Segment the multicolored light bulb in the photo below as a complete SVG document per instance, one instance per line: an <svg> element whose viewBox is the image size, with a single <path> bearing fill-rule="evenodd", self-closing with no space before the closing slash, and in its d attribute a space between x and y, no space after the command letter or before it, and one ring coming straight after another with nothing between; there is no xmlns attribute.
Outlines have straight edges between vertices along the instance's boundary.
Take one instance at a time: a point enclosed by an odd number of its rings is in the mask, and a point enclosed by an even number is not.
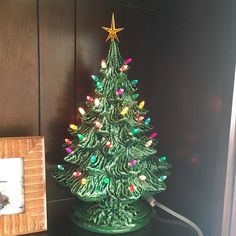
<svg viewBox="0 0 236 236"><path fill-rule="evenodd" d="M87 183L87 179L86 178L82 178L81 180L81 184L84 185Z"/></svg>

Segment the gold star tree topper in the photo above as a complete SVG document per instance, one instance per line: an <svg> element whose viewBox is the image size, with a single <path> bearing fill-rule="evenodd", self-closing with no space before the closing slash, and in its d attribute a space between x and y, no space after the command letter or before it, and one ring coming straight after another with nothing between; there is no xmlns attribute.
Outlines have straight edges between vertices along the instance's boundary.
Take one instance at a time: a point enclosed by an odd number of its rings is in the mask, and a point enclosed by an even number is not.
<svg viewBox="0 0 236 236"><path fill-rule="evenodd" d="M113 41L114 41L115 38L119 43L119 40L117 34L119 32L123 30L125 28L115 28L115 20L114 13L112 13L111 27L110 28L106 27L102 27L103 29L109 33L109 34L106 39L107 42L110 38L112 42Z"/></svg>

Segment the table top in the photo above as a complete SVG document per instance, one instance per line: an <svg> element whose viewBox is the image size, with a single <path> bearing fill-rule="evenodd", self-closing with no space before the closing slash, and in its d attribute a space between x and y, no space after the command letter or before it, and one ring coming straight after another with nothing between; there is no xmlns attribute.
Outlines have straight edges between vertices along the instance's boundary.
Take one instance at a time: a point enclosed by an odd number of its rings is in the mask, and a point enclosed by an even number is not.
<svg viewBox="0 0 236 236"><path fill-rule="evenodd" d="M71 207L74 201L75 200L71 200L59 201L52 201L47 204L48 208L48 230L44 232L36 233L28 235L30 236L106 236L109 234L100 234L87 231L80 228L76 226L70 221ZM141 229L132 232L118 235L125 236L159 236L157 235L164 236L196 236L197 234L189 227L183 223L179 221L177 221L172 217L162 212L158 210L156 217L153 217L152 221L147 225Z"/></svg>

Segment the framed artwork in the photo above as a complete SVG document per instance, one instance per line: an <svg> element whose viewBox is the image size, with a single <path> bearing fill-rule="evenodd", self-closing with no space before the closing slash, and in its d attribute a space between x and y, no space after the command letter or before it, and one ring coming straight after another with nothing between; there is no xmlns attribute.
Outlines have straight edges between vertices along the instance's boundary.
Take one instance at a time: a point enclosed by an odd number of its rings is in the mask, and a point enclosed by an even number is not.
<svg viewBox="0 0 236 236"><path fill-rule="evenodd" d="M46 192L45 169L44 142L44 137L11 137L9 138L0 138L0 236L11 235L24 235L30 233L44 231L47 229L46 209Z"/></svg>

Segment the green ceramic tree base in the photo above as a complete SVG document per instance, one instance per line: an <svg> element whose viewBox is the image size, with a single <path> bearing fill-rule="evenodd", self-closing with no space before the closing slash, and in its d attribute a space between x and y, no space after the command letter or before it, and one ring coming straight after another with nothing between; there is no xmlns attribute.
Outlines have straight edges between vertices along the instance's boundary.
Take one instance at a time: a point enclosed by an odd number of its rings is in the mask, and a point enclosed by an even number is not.
<svg viewBox="0 0 236 236"><path fill-rule="evenodd" d="M137 202L130 204L126 204L124 208L127 212L123 212L117 209L108 215L105 214L108 212L107 205L105 209L99 209L99 203L85 203L81 206L76 205L72 208L73 212L71 218L72 222L76 225L86 230L98 233L109 234L114 234L125 233L137 230L143 227L151 221L152 215L152 211L149 205L145 202L139 199ZM125 217L130 214L134 216L129 218L128 224ZM94 210L94 215L91 216L91 209ZM123 214L124 219L118 219L118 215L122 217ZM101 212L102 211L105 213L98 216L100 211ZM95 220L100 216L101 220ZM132 212L129 212L129 209L132 209ZM133 214L134 210L137 213Z"/></svg>

